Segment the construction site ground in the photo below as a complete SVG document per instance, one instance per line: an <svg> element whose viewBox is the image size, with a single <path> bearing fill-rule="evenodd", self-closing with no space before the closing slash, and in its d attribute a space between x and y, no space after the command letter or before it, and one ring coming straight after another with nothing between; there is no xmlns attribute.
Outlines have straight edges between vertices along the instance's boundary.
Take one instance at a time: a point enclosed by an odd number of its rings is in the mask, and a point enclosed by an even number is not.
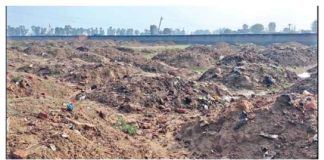
<svg viewBox="0 0 324 160"><path fill-rule="evenodd" d="M55 41L48 40L36 41L9 41L7 43L7 72L6 76L7 108L7 158L29 158L33 159L44 158L56 159L77 158L258 158L318 158L318 144L317 135L318 125L317 100L318 89L317 53L316 46L309 46L293 42L263 46L252 44L233 44L221 43L210 45L184 45L164 42L148 44L138 42L85 40ZM67 111L67 105L73 102L74 106L72 111ZM81 92L85 96L84 99L75 100ZM304 72L307 76L300 76Z"/></svg>

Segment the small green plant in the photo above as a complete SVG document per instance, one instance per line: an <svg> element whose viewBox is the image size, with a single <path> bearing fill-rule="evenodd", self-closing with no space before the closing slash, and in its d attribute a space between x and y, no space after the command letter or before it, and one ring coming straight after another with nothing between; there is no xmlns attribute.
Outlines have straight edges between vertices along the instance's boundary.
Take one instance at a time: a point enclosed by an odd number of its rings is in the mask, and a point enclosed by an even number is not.
<svg viewBox="0 0 324 160"><path fill-rule="evenodd" d="M192 70L199 73L203 73L208 70L209 69L207 69L203 67L192 67Z"/></svg>
<svg viewBox="0 0 324 160"><path fill-rule="evenodd" d="M291 84L293 83L285 82L284 82L282 86L282 87L286 89L287 88L293 85Z"/></svg>
<svg viewBox="0 0 324 160"><path fill-rule="evenodd" d="M16 83L21 81L22 79L22 77L20 76L15 76L14 78L13 76L12 82Z"/></svg>
<svg viewBox="0 0 324 160"><path fill-rule="evenodd" d="M124 119L122 116L118 116L117 122L113 125L113 127L119 129L125 133L126 133L132 136L136 134L138 129L135 125L131 124L128 124Z"/></svg>

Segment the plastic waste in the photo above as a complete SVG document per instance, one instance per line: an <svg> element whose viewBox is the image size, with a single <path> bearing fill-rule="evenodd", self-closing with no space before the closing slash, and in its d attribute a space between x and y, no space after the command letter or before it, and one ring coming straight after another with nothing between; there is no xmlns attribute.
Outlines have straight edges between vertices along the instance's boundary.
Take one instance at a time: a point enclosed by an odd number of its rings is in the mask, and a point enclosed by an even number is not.
<svg viewBox="0 0 324 160"><path fill-rule="evenodd" d="M240 114L240 118L239 116L240 121L238 123L234 128L234 130L237 130L246 124L247 124L248 119L247 114L245 111L242 111Z"/></svg>
<svg viewBox="0 0 324 160"><path fill-rule="evenodd" d="M73 111L74 107L72 103L68 103L67 106L67 111Z"/></svg>
<svg viewBox="0 0 324 160"><path fill-rule="evenodd" d="M261 132L259 135L266 138L273 139L278 139L279 136L274 134L269 134L262 131Z"/></svg>

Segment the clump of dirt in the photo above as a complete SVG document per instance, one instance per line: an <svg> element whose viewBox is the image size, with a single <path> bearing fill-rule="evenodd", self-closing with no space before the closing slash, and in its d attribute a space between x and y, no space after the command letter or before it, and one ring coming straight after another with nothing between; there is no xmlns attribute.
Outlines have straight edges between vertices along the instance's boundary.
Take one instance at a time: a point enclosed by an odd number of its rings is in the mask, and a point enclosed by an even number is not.
<svg viewBox="0 0 324 160"><path fill-rule="evenodd" d="M309 101L306 103L316 103L315 97L310 98L299 94L292 94L269 98L276 99L272 104L258 108L254 108L252 112L247 113L247 120L240 119L241 110L237 109L233 106L220 113L220 117L208 123L208 125L201 125L201 122L190 123L183 126L182 130L178 133L177 138L182 145L192 151L191 158L241 158L281 158L285 159L290 158L317 158L318 145L317 144L317 130L317 110L306 108L305 105L300 106L300 101ZM236 126L240 123L240 127Z"/></svg>
<svg viewBox="0 0 324 160"><path fill-rule="evenodd" d="M274 44L268 47L267 48L262 54L265 56L281 65L286 66L307 66L315 64L317 61L317 52L316 48L303 45L304 44L296 43L286 43L282 44Z"/></svg>

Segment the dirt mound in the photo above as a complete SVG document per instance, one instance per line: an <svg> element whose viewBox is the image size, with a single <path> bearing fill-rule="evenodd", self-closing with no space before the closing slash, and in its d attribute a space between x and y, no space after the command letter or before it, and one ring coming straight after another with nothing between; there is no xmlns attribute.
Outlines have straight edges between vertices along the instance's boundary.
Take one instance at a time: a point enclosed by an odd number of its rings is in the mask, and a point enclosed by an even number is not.
<svg viewBox="0 0 324 160"><path fill-rule="evenodd" d="M201 125L201 122L190 123L184 126L177 136L177 138L183 146L192 151L190 158L260 158L281 158L285 159L290 158L317 158L318 148L317 139L312 137L317 137L317 110L309 109L293 102L308 101L309 97L298 95L287 95L279 96L273 104L261 109L254 109L253 112L247 113L247 119L242 118L242 111L235 109L227 109L228 111L221 112L220 117L213 121L211 121L206 125ZM315 97L312 97L309 103L316 103Z"/></svg>
<svg viewBox="0 0 324 160"><path fill-rule="evenodd" d="M216 107L218 103L218 105L222 105L217 102L211 95L216 95L220 96L226 93L216 86L210 86L210 88L201 86L196 86L194 82L174 77L166 76L157 76L150 75L146 76L137 76L127 77L115 82L110 83L104 86L100 89L88 95L89 99L103 103L109 106L116 107L127 112L133 112L145 110L145 108L157 108L163 111L171 109L174 110L178 108L189 109L203 109L202 103L197 103L200 101L206 101L211 108Z"/></svg>
<svg viewBox="0 0 324 160"><path fill-rule="evenodd" d="M303 93L305 90L314 94L318 94L318 76L317 67L314 67L310 69L307 71L311 74L309 78L303 79L299 81L294 84L286 91L284 92L292 93L290 92L299 93Z"/></svg>
<svg viewBox="0 0 324 160"><path fill-rule="evenodd" d="M135 51L133 49L124 47L116 47L117 50L124 52L134 53Z"/></svg>
<svg viewBox="0 0 324 160"><path fill-rule="evenodd" d="M235 54L239 51L238 50L237 46L231 45L227 43L223 42L219 42L221 43L218 43L212 46L214 49L214 53L215 51L217 55L224 56Z"/></svg>
<svg viewBox="0 0 324 160"><path fill-rule="evenodd" d="M55 76L59 75L64 72L63 71L65 66L59 65L28 65L20 67L15 71L20 72L31 73L35 74L39 76Z"/></svg>
<svg viewBox="0 0 324 160"><path fill-rule="evenodd" d="M238 65L241 63L249 62L250 63L267 63L276 64L275 62L266 57L261 54L262 50L264 50L263 48L255 45L249 45L245 44L238 47L237 48L237 52L233 54L224 57L220 60L220 64L229 65Z"/></svg>
<svg viewBox="0 0 324 160"><path fill-rule="evenodd" d="M297 43L285 43L283 44L274 44L268 47L262 54L272 60L284 66L306 66L315 64L317 61L317 52L316 48L307 46Z"/></svg>
<svg viewBox="0 0 324 160"><path fill-rule="evenodd" d="M272 77L275 81L275 87L285 88L287 86L283 86L295 82L299 77L294 73L282 67L267 64L251 63L247 63L242 61L239 65L240 66L232 65L227 66L223 65L218 65L214 68L212 68L203 73L201 77L197 80L202 81L217 81L222 82L229 87L238 89L241 88L252 89L265 88L266 86L263 81L266 76Z"/></svg>
<svg viewBox="0 0 324 160"><path fill-rule="evenodd" d="M88 52L90 50L86 47L81 47L83 46L76 48L76 50L83 52Z"/></svg>
<svg viewBox="0 0 324 160"><path fill-rule="evenodd" d="M47 158L51 159L72 158L260 158L317 158L317 102L315 89L317 81L317 66L307 71L311 74L310 79L303 79L262 54L268 48L251 44L240 44L230 45L225 43L213 45L194 45L184 49L184 45L168 46L164 44L143 44L136 42L93 40L54 41L8 41L7 58L7 158ZM294 67L289 70L298 71L307 67ZM299 93L302 89L294 87L305 87L308 92ZM297 89L298 93L289 92L292 88Z"/></svg>
<svg viewBox="0 0 324 160"><path fill-rule="evenodd" d="M188 47L184 50L188 51L202 53L208 53L213 52L213 48L211 46L201 45L193 45Z"/></svg>
<svg viewBox="0 0 324 160"><path fill-rule="evenodd" d="M153 60L159 60L164 62L172 66L180 68L194 68L192 69L199 68L207 68L211 66L216 63L215 59L209 55L207 54L193 52L183 51L167 51L158 54L151 59Z"/></svg>

